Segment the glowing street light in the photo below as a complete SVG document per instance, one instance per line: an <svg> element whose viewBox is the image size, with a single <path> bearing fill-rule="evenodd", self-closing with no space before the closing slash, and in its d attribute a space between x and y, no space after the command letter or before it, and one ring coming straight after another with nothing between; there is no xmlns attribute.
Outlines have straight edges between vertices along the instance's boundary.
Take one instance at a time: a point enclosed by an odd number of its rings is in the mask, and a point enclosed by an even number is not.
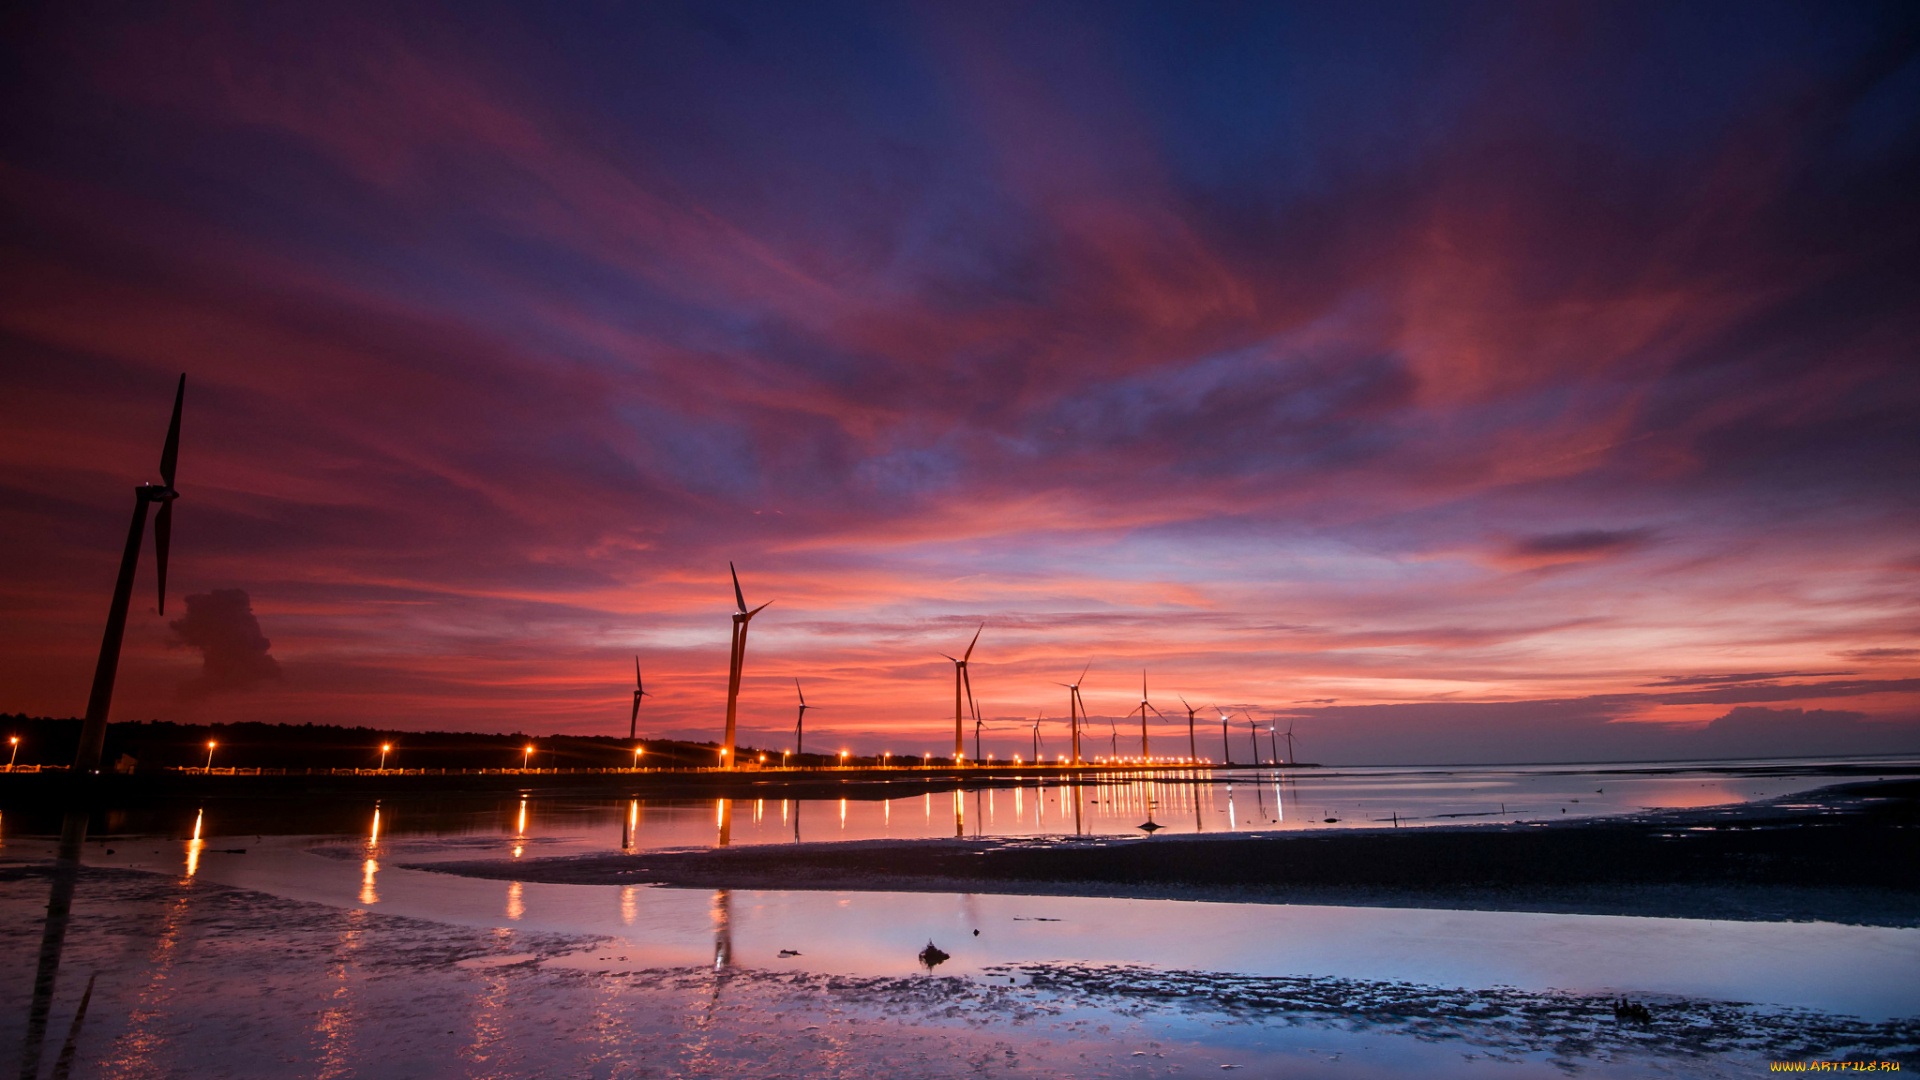
<svg viewBox="0 0 1920 1080"><path fill-rule="evenodd" d="M11 745L11 752L8 767L10 772L14 767L20 741L19 737L17 735L8 737Z"/></svg>
<svg viewBox="0 0 1920 1080"><path fill-rule="evenodd" d="M208 754L205 769L210 772L213 751L217 744L214 740L207 743Z"/></svg>
<svg viewBox="0 0 1920 1080"><path fill-rule="evenodd" d="M530 744L523 749L523 770L527 769L530 764L530 757L536 747Z"/></svg>
<svg viewBox="0 0 1920 1080"><path fill-rule="evenodd" d="M883 768L888 766L890 757L890 752L883 752Z"/></svg>
<svg viewBox="0 0 1920 1080"><path fill-rule="evenodd" d="M391 749L391 744L382 744L381 749L381 755L379 767L380 771L384 771L386 758ZM376 821L377 819L377 810L376 812Z"/></svg>
<svg viewBox="0 0 1920 1080"><path fill-rule="evenodd" d="M758 763L764 764L766 760L766 756L764 752L758 755Z"/></svg>
<svg viewBox="0 0 1920 1080"><path fill-rule="evenodd" d="M791 751L782 751L782 766L783 768L787 766Z"/></svg>
<svg viewBox="0 0 1920 1080"><path fill-rule="evenodd" d="M640 759L644 752L644 748L637 745L634 749L634 758L633 767L638 770L640 763Z"/></svg>
<svg viewBox="0 0 1920 1080"><path fill-rule="evenodd" d="M931 754L929 752L923 754L923 765L930 767Z"/></svg>
<svg viewBox="0 0 1920 1080"><path fill-rule="evenodd" d="M843 749L839 755L842 767L846 766L849 755L848 751Z"/></svg>
<svg viewBox="0 0 1920 1080"><path fill-rule="evenodd" d="M724 768L726 764L726 758L728 755L728 748L723 747L719 749L719 765Z"/></svg>

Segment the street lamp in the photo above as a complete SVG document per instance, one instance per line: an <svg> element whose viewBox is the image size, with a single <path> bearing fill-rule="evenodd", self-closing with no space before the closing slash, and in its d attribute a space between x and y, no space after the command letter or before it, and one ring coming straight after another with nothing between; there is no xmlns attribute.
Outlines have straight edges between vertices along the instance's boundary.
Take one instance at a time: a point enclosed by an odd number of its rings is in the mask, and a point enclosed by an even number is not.
<svg viewBox="0 0 1920 1080"><path fill-rule="evenodd" d="M723 747L719 749L719 763L720 767L725 767L725 759L728 752L726 748Z"/></svg>
<svg viewBox="0 0 1920 1080"><path fill-rule="evenodd" d="M391 749L391 744L382 744L379 770L384 772L386 758Z"/></svg>
<svg viewBox="0 0 1920 1080"><path fill-rule="evenodd" d="M535 748L530 744L523 749L523 771L527 769L530 765L530 757Z"/></svg>
<svg viewBox="0 0 1920 1080"><path fill-rule="evenodd" d="M20 740L18 736L9 736L9 741L11 745L11 751L8 769L10 772L14 767L15 761L17 757L18 748Z"/></svg>
<svg viewBox="0 0 1920 1080"><path fill-rule="evenodd" d="M214 749L217 744L214 740L207 743L208 755L205 770L210 772L211 764Z"/></svg>
<svg viewBox="0 0 1920 1080"><path fill-rule="evenodd" d="M890 752L883 752L883 768L888 766L890 757Z"/></svg>
<svg viewBox="0 0 1920 1080"><path fill-rule="evenodd" d="M843 749L840 753L841 765L844 767L847 763L849 752Z"/></svg>
<svg viewBox="0 0 1920 1080"><path fill-rule="evenodd" d="M634 762L633 767L637 770L639 767L640 759L644 752L644 748L637 745L634 749Z"/></svg>
<svg viewBox="0 0 1920 1080"><path fill-rule="evenodd" d="M792 751L782 751L782 767L785 768L788 763L788 759Z"/></svg>

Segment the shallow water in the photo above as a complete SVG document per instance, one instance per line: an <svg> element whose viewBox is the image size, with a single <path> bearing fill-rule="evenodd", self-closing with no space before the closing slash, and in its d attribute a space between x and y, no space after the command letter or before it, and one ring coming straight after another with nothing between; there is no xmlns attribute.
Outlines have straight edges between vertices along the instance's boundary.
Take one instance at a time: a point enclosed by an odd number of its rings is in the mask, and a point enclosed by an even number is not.
<svg viewBox="0 0 1920 1080"><path fill-rule="evenodd" d="M1728 803L1867 777L1834 762L1624 769L1353 770L1222 784L1146 783L949 793L872 802L720 800L694 804L542 797L329 806L325 816L359 828L276 836L273 830L312 821L314 808L214 802L128 811L119 823L165 827L91 838L52 1020L51 1061L78 1003L81 971L106 973L72 1075L713 1075L792 1076L795 1049L813 1075L972 1075L991 1065L1057 1075L1164 1075L1241 1063L1266 1075L1476 1074L1492 1060L1513 1076L1561 1072L1741 1074L1788 1050L1795 1031L1844 1030L1858 1047L1909 1043L1920 1003L1920 931L1832 925L1055 897L574 886L464 878L396 866L457 859L758 843L954 834L989 835L1066 834L1078 795L1081 833L1123 835L1153 800L1154 821L1252 829L1349 827L1398 806L1407 825L1485 820L1445 816L1507 801L1504 820ZM0 1037L16 1046L47 885L12 882L0 896L7 936ZM183 1041L229 1027L276 1046L281 1063ZM1621 995L1652 1004L1662 1021L1645 1032L1614 1022L1604 1002ZM14 814L0 846L6 861L49 858L51 838L21 834ZM931 941L950 955L930 976L915 957ZM443 1057L413 1058L413 1042L448 1043ZM407 986L445 1006L401 1008ZM679 1063L654 1072L642 1045ZM573 1026L581 1012L601 1017L593 1031Z"/></svg>

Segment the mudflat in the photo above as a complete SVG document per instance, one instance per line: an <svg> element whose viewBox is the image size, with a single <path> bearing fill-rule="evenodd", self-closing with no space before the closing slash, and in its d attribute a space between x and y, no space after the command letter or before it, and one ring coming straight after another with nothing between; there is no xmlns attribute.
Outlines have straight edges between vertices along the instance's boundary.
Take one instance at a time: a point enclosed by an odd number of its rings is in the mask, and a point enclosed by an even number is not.
<svg viewBox="0 0 1920 1080"><path fill-rule="evenodd" d="M416 864L413 869L531 882L727 888L1000 893L1524 911L1770 921L1825 921L1895 927L1920 926L1920 780L1907 778L1839 785L1762 802L1549 824L1505 824L1273 834L870 841L599 854L556 858Z"/></svg>

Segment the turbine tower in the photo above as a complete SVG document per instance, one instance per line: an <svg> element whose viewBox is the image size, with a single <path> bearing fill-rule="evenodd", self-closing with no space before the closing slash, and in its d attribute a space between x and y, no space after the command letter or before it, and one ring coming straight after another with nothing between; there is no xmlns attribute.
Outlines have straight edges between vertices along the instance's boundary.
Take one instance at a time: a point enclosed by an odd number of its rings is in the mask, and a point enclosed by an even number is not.
<svg viewBox="0 0 1920 1080"><path fill-rule="evenodd" d="M1289 729L1285 736L1288 742L1287 764L1291 766L1296 763L1296 759L1294 747L1294 732L1293 734L1294 721L1290 720Z"/></svg>
<svg viewBox="0 0 1920 1080"><path fill-rule="evenodd" d="M751 619L769 604L763 604L751 610L746 607L734 565L729 561L729 567L736 598L737 610L732 616L732 638L727 706L721 767L732 768L737 766L735 748L737 701L741 685L748 627Z"/></svg>
<svg viewBox="0 0 1920 1080"><path fill-rule="evenodd" d="M1142 697L1138 706L1129 713L1129 718L1136 711L1140 714L1142 723L1142 746L1141 755L1144 760L1149 756L1148 720L1147 715L1148 709L1163 719L1165 715L1151 705L1148 699L1145 670L1143 668L1142 677Z"/></svg>
<svg viewBox="0 0 1920 1080"><path fill-rule="evenodd" d="M1195 715L1198 710L1186 703L1183 696L1179 698L1186 711L1189 724L1190 758L1192 763L1198 763L1197 746L1195 734Z"/></svg>
<svg viewBox="0 0 1920 1080"><path fill-rule="evenodd" d="M1090 660L1082 672L1081 677L1072 683L1056 684L1070 689L1071 764L1077 765L1082 764L1080 732L1080 725L1086 714L1083 700L1081 696L1080 686L1091 665Z"/></svg>
<svg viewBox="0 0 1920 1080"><path fill-rule="evenodd" d="M159 466L160 484L142 484L135 488L135 506L112 599L74 765L76 776L98 771L138 559L144 539L146 521L151 503L161 505L154 522L159 614L163 614L170 541L172 504L178 497L174 479L186 376L180 375L172 415Z"/></svg>
<svg viewBox="0 0 1920 1080"><path fill-rule="evenodd" d="M633 692L632 711L630 722L629 740L634 739L637 731L637 718L641 705L641 699L645 696L650 696L644 689L639 663L637 654L635 658L636 680L636 685Z"/></svg>
<svg viewBox="0 0 1920 1080"><path fill-rule="evenodd" d="M984 627L983 622L960 659L940 654L955 664L955 736L953 759L956 765L962 760L964 751L962 697L963 687L967 704L971 707L972 701L968 663L972 652Z"/></svg>
<svg viewBox="0 0 1920 1080"><path fill-rule="evenodd" d="M1223 747L1223 763L1230 768L1233 764L1231 757L1230 739L1228 730L1229 716L1225 711L1220 711L1220 718L1222 725Z"/></svg>
<svg viewBox="0 0 1920 1080"><path fill-rule="evenodd" d="M804 715L807 710L819 708L805 703L804 694L796 677L795 682L796 690L799 700L796 724L795 765L800 765L799 758L803 750L803 739Z"/></svg>

